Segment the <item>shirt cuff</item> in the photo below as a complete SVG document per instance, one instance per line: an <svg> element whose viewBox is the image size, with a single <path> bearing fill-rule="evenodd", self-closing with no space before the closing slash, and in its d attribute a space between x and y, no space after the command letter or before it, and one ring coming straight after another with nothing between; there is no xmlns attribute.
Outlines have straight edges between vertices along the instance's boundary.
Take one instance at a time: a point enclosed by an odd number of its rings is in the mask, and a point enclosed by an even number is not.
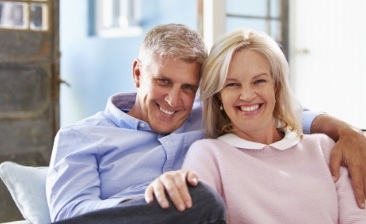
<svg viewBox="0 0 366 224"><path fill-rule="evenodd" d="M311 131L310 133L312 123L315 118L316 117L321 114L325 114L324 112L316 111L310 111L310 110L305 108L302 112L302 122L303 130L304 134L311 134Z"/></svg>

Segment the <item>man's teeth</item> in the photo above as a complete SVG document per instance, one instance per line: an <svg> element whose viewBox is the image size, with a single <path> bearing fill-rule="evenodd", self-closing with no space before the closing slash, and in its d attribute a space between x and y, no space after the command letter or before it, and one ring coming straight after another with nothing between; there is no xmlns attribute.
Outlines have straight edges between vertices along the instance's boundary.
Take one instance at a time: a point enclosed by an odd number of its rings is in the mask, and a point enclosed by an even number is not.
<svg viewBox="0 0 366 224"><path fill-rule="evenodd" d="M256 110L259 108L259 103L258 105L254 105L249 107L241 106L240 108L242 111L249 112Z"/></svg>
<svg viewBox="0 0 366 224"><path fill-rule="evenodd" d="M171 115L175 112L173 111L169 111L164 109L160 107L160 111L161 111L166 114Z"/></svg>

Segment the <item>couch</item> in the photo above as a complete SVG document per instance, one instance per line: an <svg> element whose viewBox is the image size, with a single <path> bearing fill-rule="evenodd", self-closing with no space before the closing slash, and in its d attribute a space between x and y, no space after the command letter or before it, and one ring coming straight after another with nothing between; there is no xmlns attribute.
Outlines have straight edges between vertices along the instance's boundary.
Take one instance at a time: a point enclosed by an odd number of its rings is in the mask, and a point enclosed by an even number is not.
<svg viewBox="0 0 366 224"><path fill-rule="evenodd" d="M42 224L51 223L46 197L45 188L46 178L48 167L35 167L25 166L9 161L5 161L0 164L0 177L9 191L16 205L25 219L8 223L11 224Z"/></svg>
<svg viewBox="0 0 366 224"><path fill-rule="evenodd" d="M48 167L32 167L20 165L13 162L7 161L0 164L0 176L10 193L17 206L25 220L10 222L7 224L45 224L51 222L46 198L45 190L46 174L47 176ZM366 134L364 130L365 138Z"/></svg>

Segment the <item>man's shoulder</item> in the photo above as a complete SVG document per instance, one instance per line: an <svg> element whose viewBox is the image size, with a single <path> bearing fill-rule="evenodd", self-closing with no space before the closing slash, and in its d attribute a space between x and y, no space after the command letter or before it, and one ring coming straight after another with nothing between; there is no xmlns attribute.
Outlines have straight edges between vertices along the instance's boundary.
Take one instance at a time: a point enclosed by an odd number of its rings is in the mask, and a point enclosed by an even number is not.
<svg viewBox="0 0 366 224"><path fill-rule="evenodd" d="M90 130L94 129L98 129L100 128L114 126L112 122L106 117L104 112L102 111L100 111L95 114L81 120L73 124L68 125L63 127L61 127L60 131L71 131L69 130L81 131L86 129Z"/></svg>

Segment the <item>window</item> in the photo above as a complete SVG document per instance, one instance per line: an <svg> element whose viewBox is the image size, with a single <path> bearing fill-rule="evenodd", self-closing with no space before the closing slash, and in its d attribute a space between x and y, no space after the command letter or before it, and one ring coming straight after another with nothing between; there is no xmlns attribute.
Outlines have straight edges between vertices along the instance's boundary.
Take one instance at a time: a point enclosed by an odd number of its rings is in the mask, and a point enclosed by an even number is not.
<svg viewBox="0 0 366 224"><path fill-rule="evenodd" d="M99 36L104 37L127 36L139 35L142 31L140 27L140 0L95 0L95 7L94 30L93 34Z"/></svg>
<svg viewBox="0 0 366 224"><path fill-rule="evenodd" d="M258 1L244 0L239 1L233 0L227 0L226 21L226 26L228 30L232 30L238 27L248 27L263 31L270 35L277 41L282 45L284 52L287 57L288 53L288 10L289 0L256 0Z"/></svg>
<svg viewBox="0 0 366 224"><path fill-rule="evenodd" d="M49 28L49 17L48 19L49 1L47 0L41 0L33 1L29 0L27 1L0 1L0 28L3 29L33 30L43 31L47 31Z"/></svg>

